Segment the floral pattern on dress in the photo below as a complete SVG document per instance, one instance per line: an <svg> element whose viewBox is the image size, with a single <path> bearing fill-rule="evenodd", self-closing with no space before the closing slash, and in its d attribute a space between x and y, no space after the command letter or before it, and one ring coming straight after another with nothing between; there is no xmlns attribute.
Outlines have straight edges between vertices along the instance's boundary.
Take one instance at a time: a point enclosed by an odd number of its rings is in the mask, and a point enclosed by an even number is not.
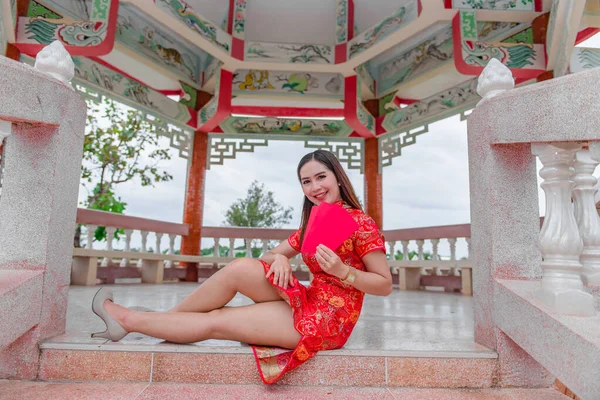
<svg viewBox="0 0 600 400"><path fill-rule="evenodd" d="M281 296L293 309L295 329L303 336L294 350L287 350L268 347L252 346L261 378L265 384L273 384L287 372L297 367L311 358L319 351L341 348L347 341L360 315L364 297L363 293L351 286L346 285L338 278L322 271L314 254L302 254L303 260L313 275L313 280L308 287L302 286L294 276L294 286L284 289L273 283L273 274L268 279ZM373 219L360 210L351 208L344 202L335 203L343 206L357 222L359 227L335 252L343 262L361 271L365 272L366 268L361 258L373 251L385 251L385 241ZM296 230L288 239L290 246L299 252L301 251L300 230ZM267 273L270 266L263 261L264 268Z"/></svg>

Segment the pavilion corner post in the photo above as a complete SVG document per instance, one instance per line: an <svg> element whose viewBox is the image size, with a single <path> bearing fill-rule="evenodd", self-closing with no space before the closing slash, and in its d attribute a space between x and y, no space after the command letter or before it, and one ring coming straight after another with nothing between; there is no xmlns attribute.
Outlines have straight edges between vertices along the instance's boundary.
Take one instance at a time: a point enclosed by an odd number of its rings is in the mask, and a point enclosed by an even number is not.
<svg viewBox="0 0 600 400"><path fill-rule="evenodd" d="M379 169L379 158L380 158L378 141L377 137L364 139L365 152L364 188L365 207L367 214L373 218L380 230L383 229L383 213L382 198L383 194L382 179L382 174ZM366 109L376 118L378 117L379 107L379 100L369 100L364 103Z"/></svg>
<svg viewBox="0 0 600 400"><path fill-rule="evenodd" d="M198 256L201 255L201 234L202 230L205 186L209 140L208 134L198 131L194 133L193 151L189 170L184 209L183 223L189 224L189 235L182 237L181 248L181 254ZM198 279L198 263L187 262L189 263L183 263L187 268L185 280L196 282Z"/></svg>

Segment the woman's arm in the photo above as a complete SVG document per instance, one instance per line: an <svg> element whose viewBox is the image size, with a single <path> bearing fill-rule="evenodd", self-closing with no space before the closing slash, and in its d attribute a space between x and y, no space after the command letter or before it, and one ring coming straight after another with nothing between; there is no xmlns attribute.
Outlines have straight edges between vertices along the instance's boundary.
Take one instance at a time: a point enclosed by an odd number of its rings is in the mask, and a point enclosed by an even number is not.
<svg viewBox="0 0 600 400"><path fill-rule="evenodd" d="M392 291L392 279L390 269L384 252L380 250L376 250L368 253L361 258L367 270L363 271L356 270L355 273L357 274L352 286L365 293L382 296L388 296ZM337 254L322 244L317 247L316 258L324 272L336 276L342 280L346 279L352 267L343 263Z"/></svg>
<svg viewBox="0 0 600 400"><path fill-rule="evenodd" d="M392 293L392 278L388 262L385 253L382 251L376 250L365 255L362 260L366 267L367 271L359 271L352 286L365 293L381 296L386 296ZM340 278L343 279L347 276L347 272L346 275Z"/></svg>
<svg viewBox="0 0 600 400"><path fill-rule="evenodd" d="M283 256L289 259L297 255L299 252L292 248L288 241L284 239L279 245L263 254L259 259L263 261L270 265L274 262L277 256Z"/></svg>

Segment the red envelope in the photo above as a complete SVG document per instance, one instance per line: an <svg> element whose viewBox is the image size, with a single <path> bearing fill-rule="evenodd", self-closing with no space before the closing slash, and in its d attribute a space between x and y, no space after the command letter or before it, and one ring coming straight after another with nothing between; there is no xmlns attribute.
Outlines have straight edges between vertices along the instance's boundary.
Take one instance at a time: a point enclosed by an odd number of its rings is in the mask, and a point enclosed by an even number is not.
<svg viewBox="0 0 600 400"><path fill-rule="evenodd" d="M322 244L334 251L359 228L358 224L354 219L343 207L336 205L324 202L312 208L304 238L301 251L305 253L315 254L317 245Z"/></svg>

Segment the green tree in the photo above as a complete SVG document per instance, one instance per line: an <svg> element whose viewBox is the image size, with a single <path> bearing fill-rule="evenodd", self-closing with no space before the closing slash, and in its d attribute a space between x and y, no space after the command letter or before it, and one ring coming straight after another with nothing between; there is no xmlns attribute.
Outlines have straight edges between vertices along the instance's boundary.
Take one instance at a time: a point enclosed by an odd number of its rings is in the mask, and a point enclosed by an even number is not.
<svg viewBox="0 0 600 400"><path fill-rule="evenodd" d="M273 192L266 189L264 185L255 180L253 181L248 189L246 197L236 200L227 211L225 215L226 218L224 223L228 226L268 228L278 228L287 223L292 219L293 207L285 208L274 199ZM252 247L252 256L257 257L261 255L262 249ZM236 256L245 256L245 254L235 252ZM242 250L245 251L246 242L244 239L244 246Z"/></svg>
<svg viewBox="0 0 600 400"><path fill-rule="evenodd" d="M290 207L286 209L274 199L273 192L267 191L264 184L261 184L257 181L253 181L248 189L246 197L236 200L225 214L226 218L224 222L227 226L273 228L278 228L287 223L292 219L293 208Z"/></svg>
<svg viewBox="0 0 600 400"><path fill-rule="evenodd" d="M171 159L170 151L160 147L158 134L156 126L160 123L150 123L142 113L124 106L112 100L105 98L101 105L88 101L88 114L84 146L81 183L89 192L82 205L88 208L122 214L128 204L115 194L115 186L136 179L140 180L142 186L153 186L157 183L173 180L173 176L161 169L160 162ZM106 238L105 228L98 228L95 232L94 238L100 241ZM80 247L81 226L78 226L75 238L75 246ZM117 239L122 232L117 231L115 235Z"/></svg>

